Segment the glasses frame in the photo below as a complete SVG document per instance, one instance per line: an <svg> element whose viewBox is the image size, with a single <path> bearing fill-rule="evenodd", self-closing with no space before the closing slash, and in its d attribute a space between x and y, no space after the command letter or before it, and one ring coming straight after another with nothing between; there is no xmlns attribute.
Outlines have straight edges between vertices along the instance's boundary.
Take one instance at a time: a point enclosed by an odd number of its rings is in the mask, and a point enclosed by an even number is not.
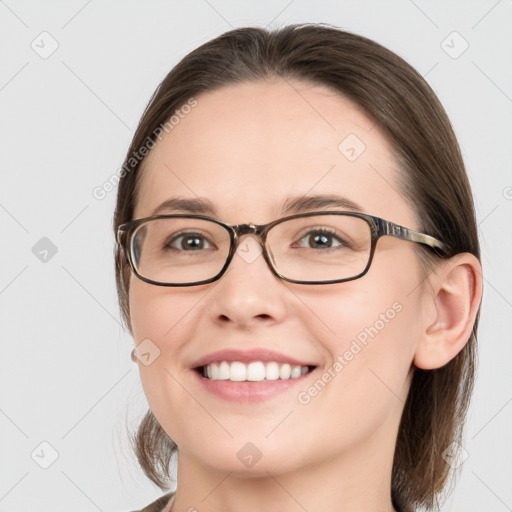
<svg viewBox="0 0 512 512"><path fill-rule="evenodd" d="M394 223L375 216L358 212L338 211L316 211L296 214L275 220L269 223L261 225L248 224L232 225L209 216L190 214L178 214L158 215L137 219L121 224L117 231L117 243L122 250L133 272L139 279L153 285L173 287L196 286L217 281L224 275L232 260L240 242L242 236L248 234L258 236L264 258L272 273L285 281L298 284L318 285L339 283L355 280L362 277L369 271L374 255L376 246L379 239L384 236L391 236L403 240L421 244L430 247L439 256L446 256L450 251L450 247L445 243L432 236ZM326 281L304 281L287 278L276 269L270 253L266 245L268 232L275 226L292 219L323 215L336 215L356 217L362 219L369 225L371 232L371 245L369 258L366 266L362 272L353 277ZM151 221L166 218L190 218L210 221L222 227L228 231L230 238L230 249L224 265L220 271L213 277L209 279L195 282L179 283L165 283L152 280L141 275L134 264L132 238L134 231L140 226Z"/></svg>

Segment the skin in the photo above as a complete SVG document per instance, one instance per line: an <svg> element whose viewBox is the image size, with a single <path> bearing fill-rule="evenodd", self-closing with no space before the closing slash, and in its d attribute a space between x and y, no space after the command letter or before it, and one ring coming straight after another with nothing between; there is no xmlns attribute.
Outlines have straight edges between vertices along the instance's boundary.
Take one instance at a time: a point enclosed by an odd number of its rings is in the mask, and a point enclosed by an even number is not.
<svg viewBox="0 0 512 512"><path fill-rule="evenodd" d="M313 287L285 282L273 275L261 256L249 263L236 254L227 273L218 282L185 288L169 288L150 285L132 276L129 293L131 324L136 345L147 338L159 347L160 355L149 367L139 363L142 382L151 409L164 430L178 444L178 487L172 511L261 511L393 511L390 496L392 461L398 428L414 365L424 368L438 368L453 358L467 342L481 294L478 260L469 254L459 255L423 279L415 244L387 236L379 241L369 274L355 281ZM420 225L401 193L399 173L385 137L356 105L326 88L301 82L279 80L230 86L197 97L198 105L147 155L134 217L146 217L168 197L202 197L214 202L218 219L231 223L266 223L283 216L279 207L290 196L338 193L358 203L366 212L416 230ZM231 347L246 349L258 347L271 348L302 360L315 361L318 369L292 390L257 404L230 404L204 390L189 365L204 354ZM343 355L360 332L377 321L396 302L402 309L306 406L298 402L297 394L307 389ZM365 143L366 150L352 163L337 148L348 134L355 134ZM249 441L263 454L251 469L242 464L236 453Z"/></svg>

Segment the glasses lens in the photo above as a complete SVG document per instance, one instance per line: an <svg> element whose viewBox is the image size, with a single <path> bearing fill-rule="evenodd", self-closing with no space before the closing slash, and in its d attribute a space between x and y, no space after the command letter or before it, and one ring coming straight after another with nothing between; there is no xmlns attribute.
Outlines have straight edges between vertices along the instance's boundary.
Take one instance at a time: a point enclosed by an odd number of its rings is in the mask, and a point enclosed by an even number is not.
<svg viewBox="0 0 512 512"><path fill-rule="evenodd" d="M130 247L133 263L138 273L142 276L153 281L170 284L192 283L210 279L220 272L228 256L230 247L230 237L228 231L221 226L213 222L201 219L181 218L163 218L148 221L139 226L132 234Z"/></svg>
<svg viewBox="0 0 512 512"><path fill-rule="evenodd" d="M274 226L269 232L267 238L267 243L276 270L286 278L301 281L331 281L352 278L363 272L368 264L371 250L371 228L366 221L358 217L339 215L317 215L288 220Z"/></svg>

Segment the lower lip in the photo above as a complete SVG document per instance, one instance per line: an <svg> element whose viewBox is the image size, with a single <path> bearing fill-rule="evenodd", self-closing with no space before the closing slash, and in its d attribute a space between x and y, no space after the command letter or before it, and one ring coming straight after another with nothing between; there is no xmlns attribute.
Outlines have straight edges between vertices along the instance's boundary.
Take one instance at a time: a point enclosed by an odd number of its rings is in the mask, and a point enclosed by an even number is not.
<svg viewBox="0 0 512 512"><path fill-rule="evenodd" d="M297 378L258 381L254 382L250 381L237 382L226 380L213 380L203 377L199 372L195 371L194 372L204 388L211 393L227 401L237 403L247 403L262 402L291 389L300 383L304 383L304 380L312 374L314 370Z"/></svg>

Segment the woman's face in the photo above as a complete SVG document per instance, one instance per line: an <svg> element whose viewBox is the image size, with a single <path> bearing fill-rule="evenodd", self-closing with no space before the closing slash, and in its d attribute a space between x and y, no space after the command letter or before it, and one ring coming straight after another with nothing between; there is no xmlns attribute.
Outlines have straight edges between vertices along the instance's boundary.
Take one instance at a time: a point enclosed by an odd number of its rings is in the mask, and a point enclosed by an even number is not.
<svg viewBox="0 0 512 512"><path fill-rule="evenodd" d="M380 459L389 470L400 417L410 382L410 371L418 337L424 291L415 244L390 237L380 238L369 273L357 280L327 285L304 285L285 282L273 274L258 250L255 237L244 236L226 274L218 282L192 287L163 287L147 284L132 275L129 295L131 322L136 345L146 340L152 355L139 364L143 386L151 409L162 427L178 446L180 458L199 467L244 474L278 474L332 460L353 462L367 456ZM419 228L414 215L400 191L398 169L380 129L350 101L321 86L295 81L276 81L233 85L197 97L197 105L157 144L146 159L134 218L151 216L160 204L172 198L204 199L213 204L215 212L199 212L232 224L265 224L283 216L284 202L311 196L339 196L358 204L362 211L411 228ZM299 378L256 382L206 381L196 369L199 361L212 355L211 360L298 363L316 367ZM341 211L345 207L318 203L318 207L303 211ZM211 354L225 350L232 351L220 356ZM167 209L158 213L185 213Z"/></svg>

